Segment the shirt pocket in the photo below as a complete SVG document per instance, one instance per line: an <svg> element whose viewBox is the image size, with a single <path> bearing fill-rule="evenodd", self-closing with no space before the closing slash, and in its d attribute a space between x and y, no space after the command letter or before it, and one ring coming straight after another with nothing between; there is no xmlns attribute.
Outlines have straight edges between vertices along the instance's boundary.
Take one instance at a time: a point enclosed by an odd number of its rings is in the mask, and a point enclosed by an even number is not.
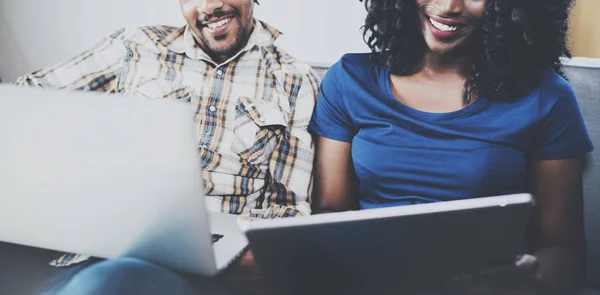
<svg viewBox="0 0 600 295"><path fill-rule="evenodd" d="M278 104L271 102L263 102L255 103L249 98L245 96L239 96L236 105L234 131L234 139L232 145L232 151L237 154L242 158L253 164L259 164L267 162L271 156L277 144L283 129L287 128L286 114L281 109Z"/></svg>
<svg viewBox="0 0 600 295"><path fill-rule="evenodd" d="M174 99L183 100L189 102L194 98L194 88L190 86L181 85L162 79L150 78L146 78L142 77L138 83L134 93L147 97L152 98L157 98Z"/></svg>

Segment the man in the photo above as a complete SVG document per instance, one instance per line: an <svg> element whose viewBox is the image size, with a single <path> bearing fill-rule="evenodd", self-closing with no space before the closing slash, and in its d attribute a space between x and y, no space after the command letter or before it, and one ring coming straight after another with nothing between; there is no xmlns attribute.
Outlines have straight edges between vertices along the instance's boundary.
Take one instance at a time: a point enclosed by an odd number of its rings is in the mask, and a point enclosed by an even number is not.
<svg viewBox="0 0 600 295"><path fill-rule="evenodd" d="M18 79L17 84L53 88L135 94L153 98L185 100L197 110L195 118L200 134L199 147L208 209L253 217L290 217L310 214L310 198L313 156L312 140L307 128L318 91L319 80L307 64L299 62L273 44L280 34L277 30L253 17L254 2L250 0L179 0L187 25L180 29L164 26L127 28L116 32L82 54L60 65L35 72ZM98 262L81 255L67 254L51 263L56 266L76 269L51 291L57 294L118 294L118 290L126 293L161 294L166 289L172 294L198 291L196 287L188 288L187 281L177 274L140 261ZM246 253L231 272L235 279L253 281L256 275L251 253ZM152 289L142 281L151 280Z"/></svg>

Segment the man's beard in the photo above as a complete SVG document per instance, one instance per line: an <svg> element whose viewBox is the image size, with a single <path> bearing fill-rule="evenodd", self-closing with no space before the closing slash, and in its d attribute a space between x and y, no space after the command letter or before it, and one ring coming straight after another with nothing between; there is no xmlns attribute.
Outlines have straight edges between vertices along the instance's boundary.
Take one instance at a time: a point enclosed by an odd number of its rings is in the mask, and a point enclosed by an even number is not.
<svg viewBox="0 0 600 295"><path fill-rule="evenodd" d="M233 56L243 48L247 42L249 38L249 33L247 28L241 25L235 36L233 42L229 46L223 47L216 47L210 43L212 42L202 34L201 35L200 42L204 45L203 47L208 49L211 52L205 52L210 55ZM229 37L229 35L225 35L214 38L214 40L219 41Z"/></svg>
<svg viewBox="0 0 600 295"><path fill-rule="evenodd" d="M249 38L250 30L241 23L241 12L235 8L227 11L219 9L215 10L212 14L204 14L200 19L196 20L195 26L200 32L199 40L204 46L202 47L211 52L205 52L212 56L233 56L245 46ZM233 43L229 46L222 48L216 47L211 44L209 39L203 33L203 29L206 28L206 22L213 18L231 17L232 21L237 17L240 22L239 29L234 38ZM216 41L220 41L230 36L229 35L225 35L214 38Z"/></svg>

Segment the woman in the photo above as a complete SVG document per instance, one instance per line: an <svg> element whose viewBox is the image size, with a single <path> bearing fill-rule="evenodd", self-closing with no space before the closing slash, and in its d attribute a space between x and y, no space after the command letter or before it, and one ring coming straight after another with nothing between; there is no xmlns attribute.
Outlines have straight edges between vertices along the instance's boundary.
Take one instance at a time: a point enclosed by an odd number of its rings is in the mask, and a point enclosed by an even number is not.
<svg viewBox="0 0 600 295"><path fill-rule="evenodd" d="M364 28L364 38L373 53L346 55L329 70L323 82L310 128L317 136L316 189L314 204L317 213L417 204L525 192L531 192L537 199L536 214L531 226L531 255L537 259L537 276L548 288L566 292L574 288L583 271L582 186L581 182L582 156L593 149L572 89L562 75L560 57L570 57L566 38L571 0L365 0L368 14Z"/></svg>

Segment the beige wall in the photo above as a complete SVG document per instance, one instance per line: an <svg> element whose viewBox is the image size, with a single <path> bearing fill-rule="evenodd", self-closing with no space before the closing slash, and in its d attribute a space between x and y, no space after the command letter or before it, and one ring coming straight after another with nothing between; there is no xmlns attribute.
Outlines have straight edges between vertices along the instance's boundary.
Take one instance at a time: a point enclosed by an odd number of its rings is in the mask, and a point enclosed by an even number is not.
<svg viewBox="0 0 600 295"><path fill-rule="evenodd" d="M571 45L573 56L595 57L600 58L600 0L576 0L576 5L572 13L571 20Z"/></svg>

